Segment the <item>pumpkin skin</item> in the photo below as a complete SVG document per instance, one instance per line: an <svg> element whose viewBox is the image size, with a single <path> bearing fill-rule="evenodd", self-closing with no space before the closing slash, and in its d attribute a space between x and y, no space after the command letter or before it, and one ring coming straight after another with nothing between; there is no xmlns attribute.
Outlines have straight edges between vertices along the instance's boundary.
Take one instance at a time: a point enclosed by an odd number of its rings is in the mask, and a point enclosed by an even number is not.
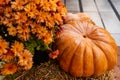
<svg viewBox="0 0 120 80"><path fill-rule="evenodd" d="M99 76L109 70L113 69L117 62L117 48L116 44L114 40L110 34L109 32L102 28L92 24L86 21L81 21L83 22L76 20L68 20L66 24L62 25L62 29L63 29L59 36L56 40L55 46L59 51L60 55L59 53L58 59L60 66L65 72L68 72L72 74L73 76L78 77L85 77L92 76L96 77Z"/></svg>

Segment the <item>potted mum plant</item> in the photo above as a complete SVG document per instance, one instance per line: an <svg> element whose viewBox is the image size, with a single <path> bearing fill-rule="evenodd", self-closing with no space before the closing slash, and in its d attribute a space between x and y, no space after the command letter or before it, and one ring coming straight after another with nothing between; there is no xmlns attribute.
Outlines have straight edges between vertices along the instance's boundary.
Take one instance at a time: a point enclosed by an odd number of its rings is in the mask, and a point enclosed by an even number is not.
<svg viewBox="0 0 120 80"><path fill-rule="evenodd" d="M61 0L0 0L0 62L2 62L1 66L0 67L0 75L11 75L21 70L27 70L31 69L34 62L33 59L36 50L39 51L48 51L50 54L50 58L51 57L55 58L56 56L51 54L52 53L58 53L58 51L53 50L52 47L52 43L53 43L55 38L58 34L61 28L60 29L60 25L64 23L64 16L66 15L66 11L67 12L65 7ZM40 52L37 54L41 54Z"/></svg>

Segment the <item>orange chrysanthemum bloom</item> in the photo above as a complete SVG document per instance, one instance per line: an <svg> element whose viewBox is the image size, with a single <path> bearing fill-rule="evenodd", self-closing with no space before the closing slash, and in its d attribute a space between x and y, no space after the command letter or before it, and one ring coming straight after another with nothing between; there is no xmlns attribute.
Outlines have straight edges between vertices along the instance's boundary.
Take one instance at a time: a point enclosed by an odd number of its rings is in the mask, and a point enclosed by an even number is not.
<svg viewBox="0 0 120 80"><path fill-rule="evenodd" d="M24 48L24 44L17 41L16 41L12 44L11 48L12 46L11 50L15 53L15 56L17 56L22 52Z"/></svg>
<svg viewBox="0 0 120 80"><path fill-rule="evenodd" d="M37 8L35 3L31 3L33 2L29 3L25 6L25 8L24 9L30 18L35 18L35 13L36 15L38 11L35 9Z"/></svg>
<svg viewBox="0 0 120 80"><path fill-rule="evenodd" d="M24 2L28 0L23 0L25 1L21 0L15 0L14 2L10 2L12 3L11 7L13 8L11 9L18 10L22 10L23 9L23 5L26 3Z"/></svg>
<svg viewBox="0 0 120 80"><path fill-rule="evenodd" d="M30 0L36 4L40 4L41 0Z"/></svg>
<svg viewBox="0 0 120 80"><path fill-rule="evenodd" d="M33 62L32 61L28 61L27 63L28 64L24 66L24 69L27 70L31 69L33 64Z"/></svg>
<svg viewBox="0 0 120 80"><path fill-rule="evenodd" d="M17 31L19 39L24 40L24 41L29 40L30 36L30 30L28 25L26 24L22 24L24 25L21 25L17 27Z"/></svg>
<svg viewBox="0 0 120 80"><path fill-rule="evenodd" d="M49 0L45 0L40 2L40 8L41 6L42 10L47 11L56 11L57 7L56 3L57 3L58 0L51 0L47 1Z"/></svg>
<svg viewBox="0 0 120 80"><path fill-rule="evenodd" d="M11 0L0 0L0 4L8 4L10 1Z"/></svg>
<svg viewBox="0 0 120 80"><path fill-rule="evenodd" d="M10 25L11 27L11 24L9 20L5 18L1 17L0 16L0 21L1 19L0 23L4 23L2 24L9 26Z"/></svg>
<svg viewBox="0 0 120 80"><path fill-rule="evenodd" d="M6 7L4 10L4 16L7 18L11 18L13 14L12 13L12 9L10 7Z"/></svg>
<svg viewBox="0 0 120 80"><path fill-rule="evenodd" d="M14 16L17 24L21 24L26 22L27 20L27 15L26 17L27 13L26 12L22 12L22 13L17 12Z"/></svg>
<svg viewBox="0 0 120 80"><path fill-rule="evenodd" d="M7 52L3 55L2 56L2 60L5 61L12 60L14 58L14 54L11 50L7 50L9 51Z"/></svg>
<svg viewBox="0 0 120 80"><path fill-rule="evenodd" d="M17 70L17 65L13 63L7 63L2 65L4 66L1 68L1 74L3 75L14 74Z"/></svg>
<svg viewBox="0 0 120 80"><path fill-rule="evenodd" d="M47 31L46 27L42 26L37 26L36 29L36 34L37 32L36 37L37 35L38 39L42 39L46 34L47 36L48 31Z"/></svg>
<svg viewBox="0 0 120 80"><path fill-rule="evenodd" d="M50 14L46 15L45 21L46 25L48 28L53 29L55 24L54 17L53 19L52 15L48 15Z"/></svg>
<svg viewBox="0 0 120 80"><path fill-rule="evenodd" d="M37 18L36 16L37 22L41 23L42 21L42 23L45 22L46 16L50 16L49 12L41 11L40 11L37 16Z"/></svg>
<svg viewBox="0 0 120 80"><path fill-rule="evenodd" d="M60 14L58 13L54 15L54 19L55 21L58 25L62 23L63 23L63 21Z"/></svg>
<svg viewBox="0 0 120 80"><path fill-rule="evenodd" d="M30 24L32 34L36 34L38 27L40 27L40 25L35 23L31 23L33 24Z"/></svg>
<svg viewBox="0 0 120 80"><path fill-rule="evenodd" d="M46 34L43 38L44 43L46 44L50 44L52 41L52 39L53 35L51 34Z"/></svg>
<svg viewBox="0 0 120 80"><path fill-rule="evenodd" d="M11 26L7 28L9 35L16 36L17 32L17 29L15 27Z"/></svg>
<svg viewBox="0 0 120 80"><path fill-rule="evenodd" d="M58 13L62 14L60 15L65 15L67 13L67 9L65 8L63 3L60 1L58 1L57 5L58 3Z"/></svg>
<svg viewBox="0 0 120 80"><path fill-rule="evenodd" d="M30 65L28 66L33 66L31 64L33 63L32 60L33 55L27 50L23 50L18 57L19 59L18 64L21 66L25 66L23 67ZM27 68L26 67L26 69L27 69Z"/></svg>
<svg viewBox="0 0 120 80"><path fill-rule="evenodd" d="M9 43L2 39L0 41L0 56L7 52L7 50L9 47Z"/></svg>

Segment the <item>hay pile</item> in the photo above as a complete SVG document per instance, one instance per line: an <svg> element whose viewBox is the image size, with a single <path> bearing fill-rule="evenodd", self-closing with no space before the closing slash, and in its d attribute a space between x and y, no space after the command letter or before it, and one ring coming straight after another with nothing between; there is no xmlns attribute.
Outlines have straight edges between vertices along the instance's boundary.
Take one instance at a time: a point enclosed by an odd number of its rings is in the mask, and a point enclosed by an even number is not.
<svg viewBox="0 0 120 80"><path fill-rule="evenodd" d="M75 78L70 75L71 74L66 73L62 70L60 68L56 60L48 60L50 61L40 64L42 65L37 66L33 66L33 68L31 70L24 72L19 73L19 77L18 75L17 78L14 80L115 80L114 77L114 72L112 71L107 72L107 73L95 78L92 77L86 78L81 77L83 78ZM3 80L10 80L10 77L7 77Z"/></svg>

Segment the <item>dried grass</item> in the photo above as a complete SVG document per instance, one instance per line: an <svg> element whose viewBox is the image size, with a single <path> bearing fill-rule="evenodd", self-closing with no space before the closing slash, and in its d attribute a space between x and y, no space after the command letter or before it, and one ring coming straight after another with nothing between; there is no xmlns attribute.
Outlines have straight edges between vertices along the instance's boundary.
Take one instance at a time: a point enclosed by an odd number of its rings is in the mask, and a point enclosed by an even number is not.
<svg viewBox="0 0 120 80"><path fill-rule="evenodd" d="M19 73L19 76L14 80L115 80L114 77L114 71L113 70L106 73L100 76L95 78L96 77L90 77L86 78L82 77L78 78L72 77L70 74L66 73L62 70L61 69L58 64L56 60L48 60L50 61L40 64L42 65L37 66L33 66L33 68L31 70L24 72ZM11 79L7 77L3 80L8 80Z"/></svg>

